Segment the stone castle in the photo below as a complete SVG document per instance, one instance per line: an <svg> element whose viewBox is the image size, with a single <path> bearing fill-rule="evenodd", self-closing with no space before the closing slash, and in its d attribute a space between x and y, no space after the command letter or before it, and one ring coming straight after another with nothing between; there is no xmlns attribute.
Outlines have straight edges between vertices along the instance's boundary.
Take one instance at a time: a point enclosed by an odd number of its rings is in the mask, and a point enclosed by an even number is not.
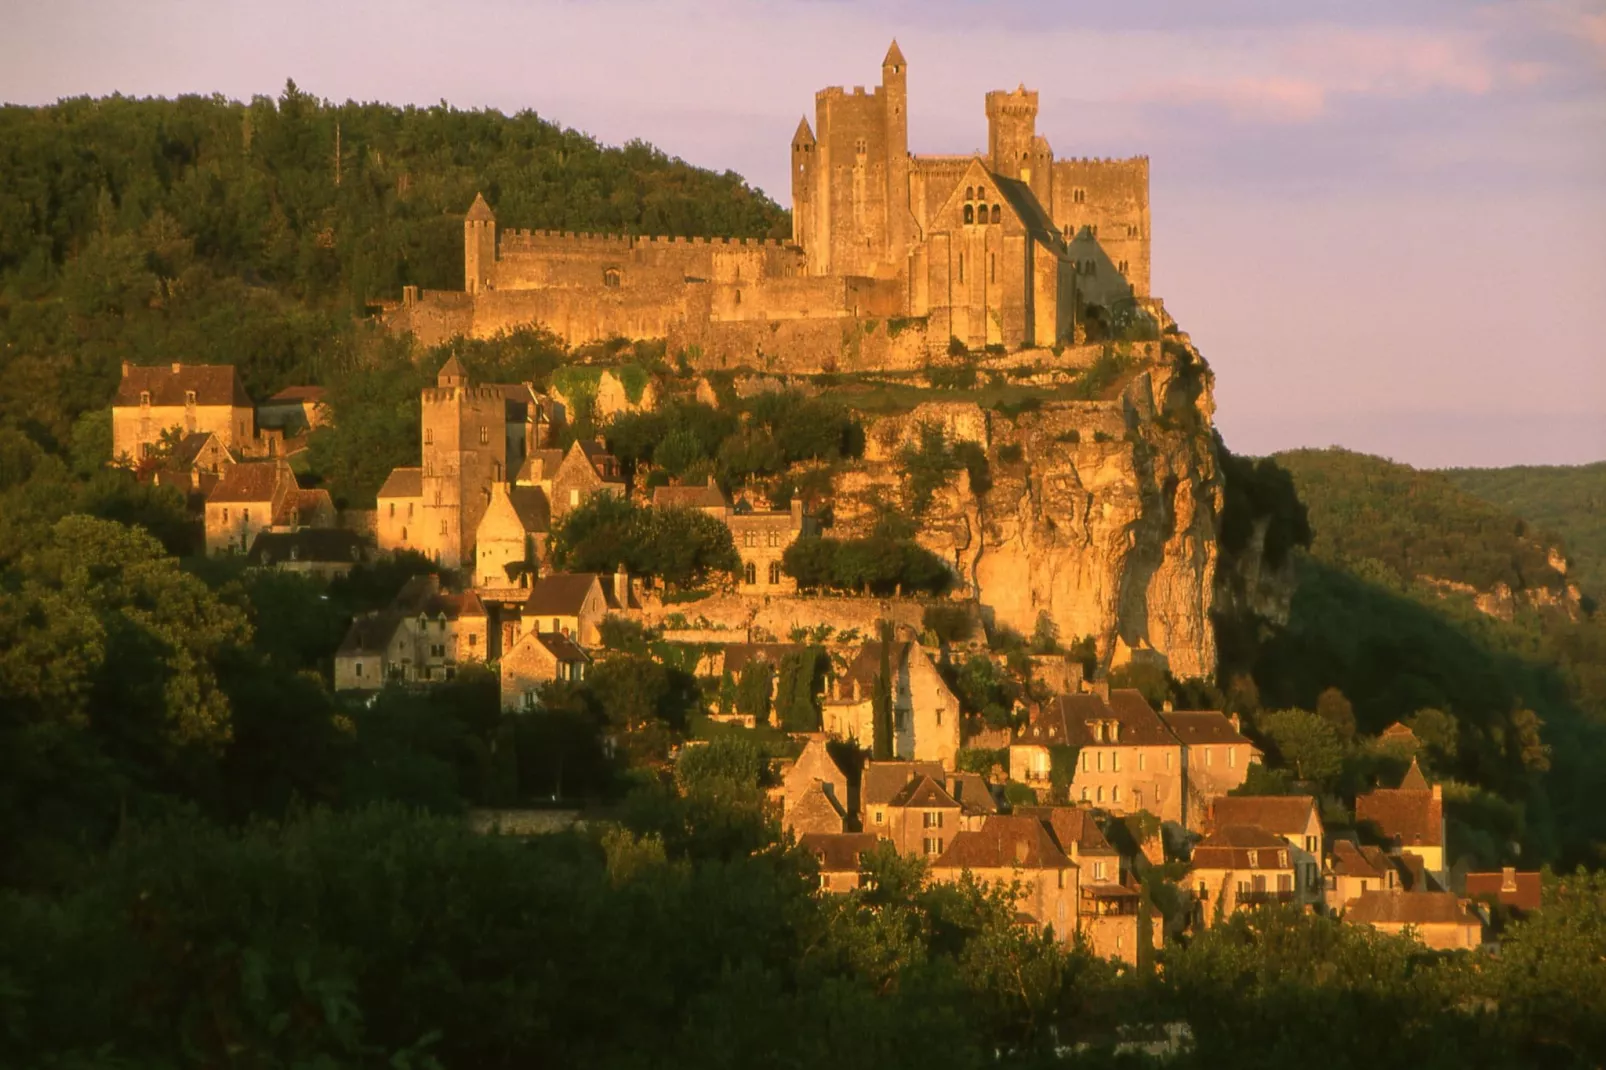
<svg viewBox="0 0 1606 1070"><path fill-rule="evenodd" d="M968 347L1045 348L1072 340L1079 308L1148 298L1150 264L1148 160L1055 159L1047 140L1036 132L1038 93L1021 88L987 93L988 151L972 155L912 155L908 150L908 64L894 41L882 64L882 84L870 91L833 87L817 92L815 123L802 119L790 144L793 235L789 242L498 230L492 207L478 195L465 218L464 290L422 292L410 286L386 320L432 344L458 334L479 337L538 322L573 344L617 338L667 338L712 365L735 366L778 352L796 370L848 370L857 355L867 367L917 364L957 339ZM887 325L866 355L860 339Z"/></svg>

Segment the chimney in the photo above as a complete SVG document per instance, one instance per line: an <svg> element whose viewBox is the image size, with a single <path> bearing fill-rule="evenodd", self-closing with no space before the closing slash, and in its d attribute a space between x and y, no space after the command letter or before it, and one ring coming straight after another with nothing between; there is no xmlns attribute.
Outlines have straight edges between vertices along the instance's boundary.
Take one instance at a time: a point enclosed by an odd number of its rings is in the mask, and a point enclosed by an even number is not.
<svg viewBox="0 0 1606 1070"><path fill-rule="evenodd" d="M130 373L133 366L130 361L124 360L121 365L122 375L126 378Z"/></svg>
<svg viewBox="0 0 1606 1070"><path fill-rule="evenodd" d="M1510 866L1502 867L1502 880L1501 891L1504 893L1513 893L1517 892L1516 873L1515 867Z"/></svg>
<svg viewBox="0 0 1606 1070"><path fill-rule="evenodd" d="M1017 839L1015 842L1015 859L1018 864L1024 865L1027 861L1029 850L1029 844L1023 839Z"/></svg>
<svg viewBox="0 0 1606 1070"><path fill-rule="evenodd" d="M629 609L629 577L624 567L620 564L613 577L613 586L615 598L623 609Z"/></svg>
<svg viewBox="0 0 1606 1070"><path fill-rule="evenodd" d="M800 498L794 495L789 503L790 519L791 525L793 529L801 529L803 517L803 504Z"/></svg>
<svg viewBox="0 0 1606 1070"><path fill-rule="evenodd" d="M1234 731L1241 734L1241 719L1239 714L1235 712L1227 717Z"/></svg>
<svg viewBox="0 0 1606 1070"><path fill-rule="evenodd" d="M1174 712L1173 702L1169 699L1162 702L1162 712L1169 713Z"/></svg>
<svg viewBox="0 0 1606 1070"><path fill-rule="evenodd" d="M173 373L177 374L181 371L182 365L180 362L172 362L171 368Z"/></svg>
<svg viewBox="0 0 1606 1070"><path fill-rule="evenodd" d="M855 677L851 682L851 698L853 702L857 702L861 700L860 687L860 681Z"/></svg>
<svg viewBox="0 0 1606 1070"><path fill-rule="evenodd" d="M1108 702L1110 691L1108 679L1091 682L1088 686L1088 690L1092 693L1098 696L1106 702Z"/></svg>
<svg viewBox="0 0 1606 1070"><path fill-rule="evenodd" d="M1433 783L1431 786L1431 796L1436 801L1442 800L1442 789L1440 783Z"/></svg>

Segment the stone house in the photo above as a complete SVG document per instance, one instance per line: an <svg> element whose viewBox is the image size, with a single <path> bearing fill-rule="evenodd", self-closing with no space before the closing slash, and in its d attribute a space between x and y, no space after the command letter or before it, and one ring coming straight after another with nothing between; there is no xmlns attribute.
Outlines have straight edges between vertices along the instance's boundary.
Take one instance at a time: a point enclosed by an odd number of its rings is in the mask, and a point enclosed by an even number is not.
<svg viewBox="0 0 1606 1070"><path fill-rule="evenodd" d="M293 531L263 531L256 535L247 556L247 563L252 566L305 575L324 580L330 580L346 574L356 565L366 563L372 556L368 542L357 533L335 528L307 528Z"/></svg>
<svg viewBox="0 0 1606 1070"><path fill-rule="evenodd" d="M654 508L682 508L700 511L723 521L733 505L713 476L709 476L705 484L674 485L661 485L653 489L651 504Z"/></svg>
<svg viewBox="0 0 1606 1070"><path fill-rule="evenodd" d="M488 619L484 607L472 591L459 593L443 590L439 575L427 575L410 578L386 610L354 619L335 657L335 690L371 689L391 680L407 683L427 683L453 679L461 664L484 661L488 638Z"/></svg>
<svg viewBox="0 0 1606 1070"><path fill-rule="evenodd" d="M958 832L945 850L928 867L932 881L959 882L967 873L980 883L1008 885L1018 881L1020 886L1016 904L1024 920L1037 927L1051 928L1057 941L1073 942L1077 928L1079 868L1056 842L1043 822L1030 816L996 815L989 817L978 830Z"/></svg>
<svg viewBox="0 0 1606 1070"><path fill-rule="evenodd" d="M737 591L745 595L764 595L796 592L796 581L783 571L782 561L786 550L800 537L818 532L814 518L804 516L802 501L794 500L787 510L756 510L743 498L729 509L722 518L729 529L742 563Z"/></svg>
<svg viewBox="0 0 1606 1070"><path fill-rule="evenodd" d="M819 886L821 891L840 893L851 891L861 887L864 855L875 848L879 838L869 833L840 832L832 833L810 832L799 836L799 846L813 854L819 863Z"/></svg>
<svg viewBox="0 0 1606 1070"><path fill-rule="evenodd" d="M164 432L175 432L182 437L201 432L212 432L224 448L238 452L249 444L254 435L254 410L233 365L184 365L135 366L124 361L121 380L112 405L113 460L134 465L159 451Z"/></svg>
<svg viewBox="0 0 1606 1070"><path fill-rule="evenodd" d="M1298 900L1292 847L1281 837L1260 828L1233 826L1217 829L1194 847L1186 884L1193 896L1196 923L1206 927L1244 907L1271 904L1292 904Z"/></svg>
<svg viewBox="0 0 1606 1070"><path fill-rule="evenodd" d="M243 462L229 467L208 494L205 507L205 545L208 553L247 552L258 534L264 531L295 531L305 528L333 528L338 518L328 492L322 489L302 490L288 464L281 459L271 461Z"/></svg>
<svg viewBox="0 0 1606 1070"><path fill-rule="evenodd" d="M926 776L940 783L945 774L940 762L890 761L868 761L861 767L859 790L859 812L860 826L863 830L878 833L890 825L888 809L893 799L909 783L921 776Z"/></svg>
<svg viewBox="0 0 1606 1070"><path fill-rule="evenodd" d="M865 828L892 842L899 853L931 859L941 855L955 835L963 830L963 808L947 791L942 780L922 773L916 776L897 791L884 807L885 823Z"/></svg>
<svg viewBox="0 0 1606 1070"><path fill-rule="evenodd" d="M1441 787L1437 784L1429 785L1414 757L1411 766L1396 789L1377 789L1356 797L1355 815L1357 824L1369 821L1388 842L1393 852L1415 854L1443 886L1445 882L1445 852L1446 830Z"/></svg>
<svg viewBox="0 0 1606 1070"><path fill-rule="evenodd" d="M567 636L586 649L600 645L600 624L608 613L628 613L639 611L640 603L626 574L619 572L610 577L592 573L551 573L534 581L522 605L518 619L503 622L502 649L509 649L526 631L549 632Z"/></svg>
<svg viewBox="0 0 1606 1070"><path fill-rule="evenodd" d="M1379 891L1404 892L1404 881L1398 861L1378 847L1359 845L1343 839L1333 842L1326 880L1326 902L1330 911L1341 912L1345 904L1366 893Z"/></svg>
<svg viewBox="0 0 1606 1070"><path fill-rule="evenodd" d="M576 440L564 454L554 450L543 450L532 456L530 465L519 470L517 481L520 485L540 487L546 493L552 521L560 520L595 494L608 494L622 498L625 493L625 482L618 462L597 440Z"/></svg>
<svg viewBox="0 0 1606 1070"><path fill-rule="evenodd" d="M497 483L491 486L491 497L475 534L474 586L484 592L499 594L528 589L541 561L545 558L547 534L550 528L550 506L543 491L538 487Z"/></svg>
<svg viewBox="0 0 1606 1070"><path fill-rule="evenodd" d="M556 680L579 682L587 675L591 661L589 655L568 637L560 633L531 631L525 632L511 648L503 653L497 664L502 708L508 710L530 710L539 707L539 691L546 684Z"/></svg>
<svg viewBox="0 0 1606 1070"><path fill-rule="evenodd" d="M1475 949L1482 944L1484 923L1468 908L1467 903L1452 893L1444 891L1408 893L1368 891L1345 903L1344 920L1348 924L1368 925L1380 931L1396 935L1404 934L1408 929L1428 948L1436 950Z"/></svg>
<svg viewBox="0 0 1606 1070"><path fill-rule="evenodd" d="M1020 730L1010 745L1010 776L1046 795L1050 789L1054 748L1067 748L1075 762L1069 787L1070 801L1102 806L1117 814L1147 811L1166 821L1183 824L1188 816L1184 791L1184 747L1137 690L1117 689L1105 696L1095 691L1057 697L1047 702L1034 720Z"/></svg>
<svg viewBox="0 0 1606 1070"><path fill-rule="evenodd" d="M283 388L256 407L256 423L258 428L276 430L287 440L299 438L314 429L329 424L328 408L324 402L326 391L318 386L299 385Z"/></svg>
<svg viewBox="0 0 1606 1070"><path fill-rule="evenodd" d="M1241 732L1237 715L1228 716L1216 711L1174 711L1168 708L1161 711L1160 717L1183 747L1187 827L1195 831L1208 813L1210 804L1243 784L1247 778L1249 766L1260 759L1259 752Z"/></svg>
<svg viewBox="0 0 1606 1070"><path fill-rule="evenodd" d="M1142 896L1134 882L1128 882L1126 866L1118 850L1108 841L1092 810L1082 806L1018 807L1014 813L1038 819L1048 827L1056 842L1078 868L1077 928L1099 956L1136 964L1139 945L1139 914ZM1156 925L1155 940L1164 940Z"/></svg>
<svg viewBox="0 0 1606 1070"><path fill-rule="evenodd" d="M1323 903L1326 898L1322 870L1325 854L1325 832L1316 799L1307 795L1284 796L1225 796L1214 800L1208 824L1209 828L1256 827L1283 838L1290 846L1296 877L1296 902L1302 905Z"/></svg>
<svg viewBox="0 0 1606 1070"><path fill-rule="evenodd" d="M962 827L966 829L979 828L981 823L989 816L1000 812L998 802L985 778L979 774L970 772L950 773L945 776L945 789L960 805Z"/></svg>
<svg viewBox="0 0 1606 1070"><path fill-rule="evenodd" d="M797 758L783 769L781 775L781 804L783 829L798 835L812 832L855 831L858 825L858 810L853 781L831 753L824 735L816 735L809 738Z"/></svg>
<svg viewBox="0 0 1606 1070"><path fill-rule="evenodd" d="M152 474L152 481L157 485L175 487L187 495L200 495L203 499L216 485L226 471L239 460L225 445L221 437L213 431L197 431L184 436Z"/></svg>
<svg viewBox="0 0 1606 1070"><path fill-rule="evenodd" d="M942 678L928 651L913 642L895 642L889 652L893 722L893 755L904 761L936 762L951 770L960 744L960 714L958 700ZM822 699L823 730L836 738L856 741L868 750L874 741L874 695L881 662L881 642L874 641L864 644L831 681Z"/></svg>

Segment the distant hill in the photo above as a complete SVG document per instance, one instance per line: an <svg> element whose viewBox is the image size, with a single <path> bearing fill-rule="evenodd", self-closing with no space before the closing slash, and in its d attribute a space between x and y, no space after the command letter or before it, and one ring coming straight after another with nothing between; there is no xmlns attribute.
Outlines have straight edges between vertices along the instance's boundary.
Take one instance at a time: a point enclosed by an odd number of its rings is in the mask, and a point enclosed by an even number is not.
<svg viewBox="0 0 1606 1070"><path fill-rule="evenodd" d="M1464 491L1522 517L1562 540L1571 563L1568 576L1599 601L1606 597L1606 462L1580 466L1528 466L1488 469L1449 469L1442 474Z"/></svg>

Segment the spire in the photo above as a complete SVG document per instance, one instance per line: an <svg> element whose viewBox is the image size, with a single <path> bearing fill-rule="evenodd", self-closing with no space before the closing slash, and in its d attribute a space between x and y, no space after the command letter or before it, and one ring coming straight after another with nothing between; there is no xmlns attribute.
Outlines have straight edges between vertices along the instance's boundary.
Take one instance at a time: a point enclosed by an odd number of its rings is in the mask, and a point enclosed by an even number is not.
<svg viewBox="0 0 1606 1070"><path fill-rule="evenodd" d="M1413 757L1410 768L1400 784L1400 790L1428 791L1429 787L1415 757Z"/></svg>
<svg viewBox="0 0 1606 1070"><path fill-rule="evenodd" d="M906 68L907 62L894 38L883 61L883 68Z"/></svg>
<svg viewBox="0 0 1606 1070"><path fill-rule="evenodd" d="M465 217L466 221L487 221L494 222L495 217L493 212L481 193L477 193L474 201Z"/></svg>
<svg viewBox="0 0 1606 1070"><path fill-rule="evenodd" d="M801 119L792 141L793 145L815 144L816 140L806 116Z"/></svg>
<svg viewBox="0 0 1606 1070"><path fill-rule="evenodd" d="M466 380L466 374L457 356L453 354L439 371L437 380L438 386L445 387L462 386Z"/></svg>

